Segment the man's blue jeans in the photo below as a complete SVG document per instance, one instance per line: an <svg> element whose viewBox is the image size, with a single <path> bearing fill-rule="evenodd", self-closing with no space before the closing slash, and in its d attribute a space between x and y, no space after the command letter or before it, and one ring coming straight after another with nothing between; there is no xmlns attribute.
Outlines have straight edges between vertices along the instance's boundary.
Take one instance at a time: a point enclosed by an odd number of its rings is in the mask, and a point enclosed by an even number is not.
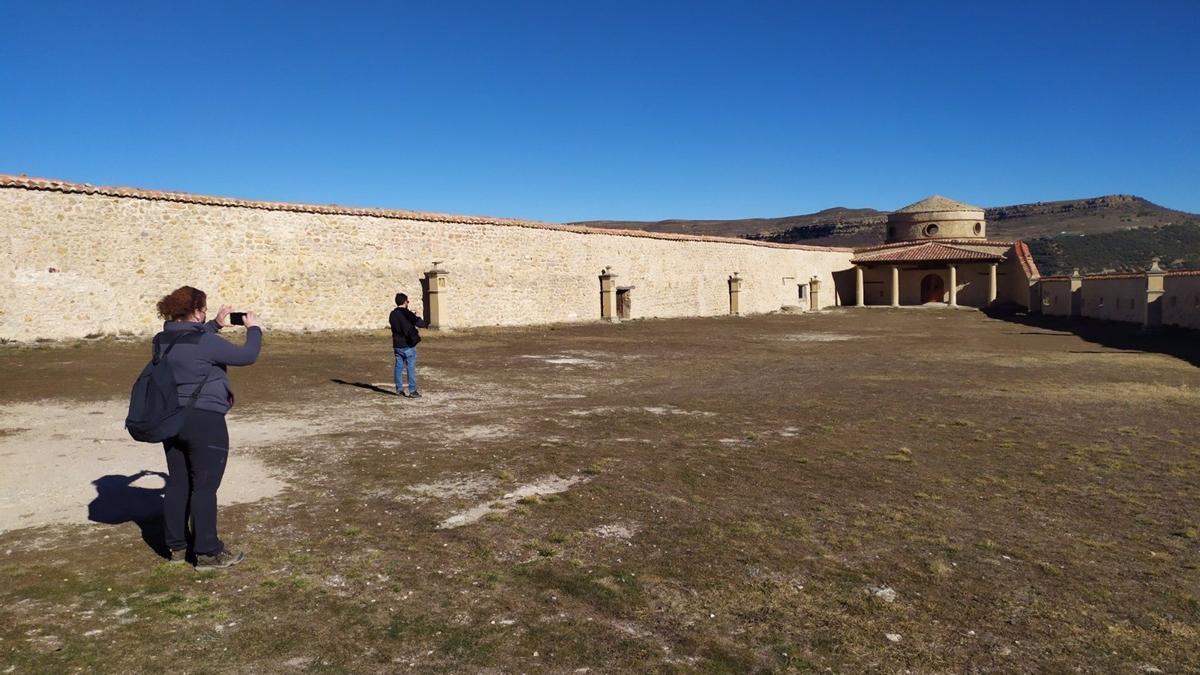
<svg viewBox="0 0 1200 675"><path fill-rule="evenodd" d="M416 368L416 351L415 347L394 348L395 355L394 378L396 391L399 396L404 393L402 378L402 371L407 371L409 393L418 391L417 387Z"/></svg>

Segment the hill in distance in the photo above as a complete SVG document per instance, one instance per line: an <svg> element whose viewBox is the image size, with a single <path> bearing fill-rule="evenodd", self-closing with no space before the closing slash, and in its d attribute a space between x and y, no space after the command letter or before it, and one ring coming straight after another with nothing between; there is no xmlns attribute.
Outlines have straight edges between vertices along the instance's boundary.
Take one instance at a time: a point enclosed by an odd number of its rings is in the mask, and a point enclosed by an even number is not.
<svg viewBox="0 0 1200 675"><path fill-rule="evenodd" d="M836 238L840 240L853 237L856 232L869 232L877 226L881 234L887 213L868 208L853 209L841 207L834 207L810 214L770 218L756 218L729 220L704 220L616 221L602 220L577 222L570 224L612 229L626 229L668 233L764 239L787 234L805 242L816 239Z"/></svg>
<svg viewBox="0 0 1200 675"><path fill-rule="evenodd" d="M985 208L989 239L1020 239L1028 241L1044 274L1065 273L1078 266L1084 272L1143 269L1154 254L1173 267L1200 267L1200 215L1170 209L1133 195L1112 195L1098 197ZM798 243L825 246L866 246L884 242L887 212L866 208L854 209L837 207L810 214L783 217L728 220L586 221L573 224L595 227L700 235L738 237L785 243Z"/></svg>

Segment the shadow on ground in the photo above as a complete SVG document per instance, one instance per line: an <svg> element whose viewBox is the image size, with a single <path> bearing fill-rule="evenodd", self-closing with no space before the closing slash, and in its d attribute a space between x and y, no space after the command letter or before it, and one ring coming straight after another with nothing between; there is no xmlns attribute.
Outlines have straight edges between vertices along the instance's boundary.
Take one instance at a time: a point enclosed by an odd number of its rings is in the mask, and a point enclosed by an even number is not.
<svg viewBox="0 0 1200 675"><path fill-rule="evenodd" d="M166 473L145 470L131 475L110 474L92 481L98 494L88 506L88 519L93 522L115 525L134 521L140 529L143 541L159 555L165 558L170 554L164 542L163 501L164 489L139 487L132 484L145 476L154 475L166 479Z"/></svg>
<svg viewBox="0 0 1200 675"><path fill-rule="evenodd" d="M1006 312L989 312L991 318L1004 320L1032 328L1070 333L1088 342L1104 346L1106 350L1135 351L1164 354L1183 360L1196 367L1200 367L1200 333L1177 327L1168 327L1156 332L1144 332L1140 325L1079 318L1057 317ZM1104 353L1101 351L1073 351L1070 353ZM1035 332L1022 332L1029 335L1040 334Z"/></svg>
<svg viewBox="0 0 1200 675"><path fill-rule="evenodd" d="M396 392L369 383L359 382L351 382L333 377L330 381L334 383L349 386L365 389L390 396L397 396Z"/></svg>

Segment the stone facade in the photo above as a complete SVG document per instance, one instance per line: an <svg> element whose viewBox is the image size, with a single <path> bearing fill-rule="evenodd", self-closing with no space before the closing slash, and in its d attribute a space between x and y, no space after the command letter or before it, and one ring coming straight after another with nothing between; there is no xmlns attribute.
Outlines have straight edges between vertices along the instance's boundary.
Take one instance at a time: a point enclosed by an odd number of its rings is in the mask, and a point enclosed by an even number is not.
<svg viewBox="0 0 1200 675"><path fill-rule="evenodd" d="M298 331L383 328L396 291L408 292L418 313L424 312L422 282L436 260L448 272L439 299L442 328L600 320L600 273L608 266L619 288L628 288L632 318L718 315L731 313L729 276L738 273L738 314L762 313L810 303L798 288L815 277L833 289L833 272L848 268L852 250L724 239L603 230L474 217L256 202L0 177L0 228L5 270L0 279L0 338L7 340L63 339L108 334L148 334L160 327L153 306L161 296L184 283L207 291L211 308L223 303L258 311L268 328ZM834 292L820 297L820 306L838 304Z"/></svg>

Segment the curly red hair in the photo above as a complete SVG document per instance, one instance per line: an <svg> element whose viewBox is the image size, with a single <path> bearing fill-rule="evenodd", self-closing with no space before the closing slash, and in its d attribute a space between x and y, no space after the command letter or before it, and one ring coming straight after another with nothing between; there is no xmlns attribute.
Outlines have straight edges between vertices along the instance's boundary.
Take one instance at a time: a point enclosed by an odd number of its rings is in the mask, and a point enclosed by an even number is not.
<svg viewBox="0 0 1200 675"><path fill-rule="evenodd" d="M203 309L207 308L206 294L201 290L188 286L183 286L163 297L157 304L158 313L165 320L178 321L186 318L198 309Z"/></svg>

